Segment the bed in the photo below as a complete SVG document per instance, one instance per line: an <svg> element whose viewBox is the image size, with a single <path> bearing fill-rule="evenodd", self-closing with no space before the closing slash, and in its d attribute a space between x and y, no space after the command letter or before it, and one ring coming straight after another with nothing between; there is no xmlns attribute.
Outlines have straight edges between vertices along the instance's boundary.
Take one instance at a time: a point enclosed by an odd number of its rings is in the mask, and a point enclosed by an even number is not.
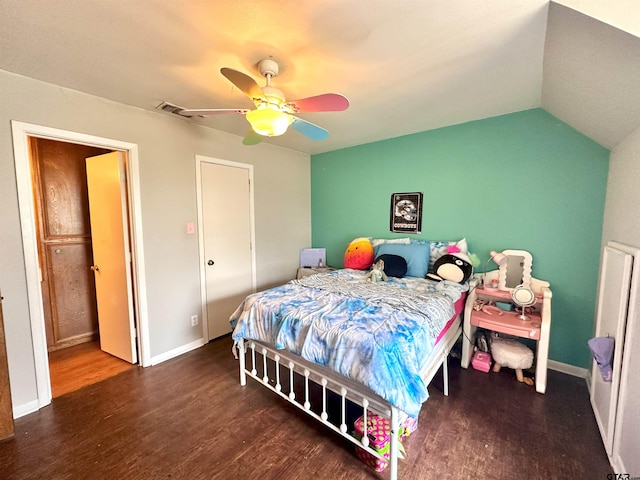
<svg viewBox="0 0 640 480"><path fill-rule="evenodd" d="M439 282L413 277L389 278L387 282L366 282L367 271L342 269L292 281L284 285L248 296L232 315L230 320L240 365L240 384L245 386L247 377L254 379L375 457L388 463L391 479L396 480L398 469L398 433L401 426L418 417L421 406L428 397L427 387L438 370L443 367L444 393L448 395L447 355L461 333L461 314L468 285L445 281ZM354 436L347 417L348 404L360 406L365 423L371 413L388 417L391 423L390 448L388 458L377 453L371 446L366 435L361 438ZM340 405L337 414L329 413L330 394ZM311 392L314 387L320 394L315 401Z"/></svg>

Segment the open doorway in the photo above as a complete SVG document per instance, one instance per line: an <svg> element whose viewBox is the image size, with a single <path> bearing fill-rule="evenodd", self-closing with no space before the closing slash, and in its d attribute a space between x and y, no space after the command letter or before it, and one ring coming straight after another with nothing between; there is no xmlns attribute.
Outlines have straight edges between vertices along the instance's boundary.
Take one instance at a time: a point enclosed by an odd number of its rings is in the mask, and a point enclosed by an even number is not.
<svg viewBox="0 0 640 480"><path fill-rule="evenodd" d="M42 279L41 286L51 385L53 398L106 378L131 368L131 363L103 351L99 327L94 266L95 246L93 240L96 231L91 229L86 159L113 152L105 148L30 136L29 144L37 244ZM129 238L125 238L127 249L129 252ZM120 208L109 204L104 208ZM121 288L127 296L127 287ZM101 202L109 201L98 198Z"/></svg>
<svg viewBox="0 0 640 480"><path fill-rule="evenodd" d="M45 298L40 284L42 277L41 262L36 235L37 218L35 214L31 165L30 138L39 138L122 153L127 160L126 183L126 196L128 204L129 227L127 238L131 248L129 256L131 279L130 286L131 304L137 323L137 332L132 330L134 347L139 354L139 364L148 367L151 363L147 333L148 329L141 216L137 145L120 141L12 121L13 140L24 252L35 370L37 390L38 394L37 405L31 403L14 412L18 417L49 404L52 397L50 374L48 339L45 327ZM78 342L77 332L70 335L77 338L70 344L83 345L91 342ZM90 339L95 334L85 332ZM57 255L53 246L51 255ZM76 250L81 250L76 244Z"/></svg>

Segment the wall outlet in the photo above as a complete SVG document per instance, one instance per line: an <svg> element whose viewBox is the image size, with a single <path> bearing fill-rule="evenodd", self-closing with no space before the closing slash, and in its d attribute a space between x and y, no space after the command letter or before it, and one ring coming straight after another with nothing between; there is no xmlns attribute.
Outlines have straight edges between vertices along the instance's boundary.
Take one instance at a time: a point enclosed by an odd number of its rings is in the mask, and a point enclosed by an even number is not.
<svg viewBox="0 0 640 480"><path fill-rule="evenodd" d="M198 317L198 315L192 315L191 318L191 325L193 326L197 326L199 322Z"/></svg>

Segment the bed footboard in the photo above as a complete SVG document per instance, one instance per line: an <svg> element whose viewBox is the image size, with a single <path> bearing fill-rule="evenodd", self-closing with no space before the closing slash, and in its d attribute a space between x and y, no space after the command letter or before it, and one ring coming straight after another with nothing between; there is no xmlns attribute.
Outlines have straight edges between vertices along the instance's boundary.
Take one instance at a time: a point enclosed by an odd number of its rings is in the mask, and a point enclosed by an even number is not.
<svg viewBox="0 0 640 480"><path fill-rule="evenodd" d="M399 419L400 411L365 387L310 362L288 353L257 342L239 340L238 344L240 367L240 382L244 387L248 375L318 421L377 458L388 463L391 480L397 480ZM390 447L389 459L383 456L369 446L369 439L366 434L360 439L356 438L347 424L347 400L361 407L365 425L369 414L374 413L390 418L391 424ZM337 395L340 401L340 417L336 425L329 420L328 403L329 391ZM310 389L311 382L321 387L320 412L313 410ZM295 390L297 385L303 389L302 398L298 398ZM298 373L301 378L293 374Z"/></svg>
<svg viewBox="0 0 640 480"><path fill-rule="evenodd" d="M251 340L239 340L237 343L240 367L240 384L245 387L248 375L318 421L377 458L388 464L391 480L398 480L398 463L400 416L405 414L366 387L319 365L307 361L294 354ZM366 434L360 439L356 438L347 424L347 400L361 408L365 426L367 421L367 417L373 413L390 418L391 428L389 459L383 456L369 446L369 439ZM458 322L446 335L432 353L431 361L421 375L428 385L441 366L443 367L444 394L448 396L448 383L447 360L450 350L461 333L461 328ZM328 405L329 391L338 396L340 406L339 419L329 418ZM311 389L312 383L320 388L320 401L315 394L312 400ZM299 399L295 389L302 393ZM312 409L312 402L317 408Z"/></svg>

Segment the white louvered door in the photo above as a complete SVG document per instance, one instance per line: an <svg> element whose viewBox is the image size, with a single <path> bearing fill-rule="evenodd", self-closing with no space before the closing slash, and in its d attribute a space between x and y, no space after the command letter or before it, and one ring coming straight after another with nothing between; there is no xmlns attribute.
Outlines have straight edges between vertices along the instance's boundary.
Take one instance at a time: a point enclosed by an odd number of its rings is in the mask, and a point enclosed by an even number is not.
<svg viewBox="0 0 640 480"><path fill-rule="evenodd" d="M637 371L640 360L640 249L612 241L604 248L600 277L595 336L614 336L615 344L612 382L603 382L599 369L594 361L591 380L591 402L602 437L614 471L620 474L628 474L632 477L640 477L640 421L640 376Z"/></svg>

